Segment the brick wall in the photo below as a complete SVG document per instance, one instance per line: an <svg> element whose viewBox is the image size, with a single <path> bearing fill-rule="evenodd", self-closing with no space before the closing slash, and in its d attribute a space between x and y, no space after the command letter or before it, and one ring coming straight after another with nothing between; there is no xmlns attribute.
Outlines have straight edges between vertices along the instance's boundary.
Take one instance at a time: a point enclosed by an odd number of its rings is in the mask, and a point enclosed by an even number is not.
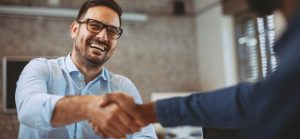
<svg viewBox="0 0 300 139"><path fill-rule="evenodd" d="M116 1L120 4L123 10L123 11L130 12L139 12L155 14L169 14L173 12L173 2L178 0L114 0ZM14 5L27 6L31 6L38 7L36 6L49 7L58 7L73 8L77 8L81 6L81 4L85 2L85 0L0 0L0 4L5 5ZM181 0L185 2L185 7L187 12L190 13L193 11L193 5L191 0ZM54 2L51 1L56 1Z"/></svg>
<svg viewBox="0 0 300 139"><path fill-rule="evenodd" d="M117 50L113 56L106 65L112 72L124 75L130 78L136 85L140 92L142 97L145 102L149 101L151 92L189 91L199 90L197 58L197 52L194 17L188 16L158 15L149 13L149 21L139 23L123 22L124 34L119 40ZM0 49L0 60L4 56L65 56L72 50L72 40L69 34L69 26L73 20L69 19L59 19L40 17L34 17L6 16L2 15L0 19L1 26ZM18 125L16 114L4 114L1 110L0 115L0 139L9 139L17 137ZM165 5L168 14L170 1L165 1ZM0 64L0 77L2 78L2 61ZM0 84L1 94L2 94L2 79ZM2 105L2 95L1 96L0 105ZM149 1L150 5L155 4ZM139 4L143 6L148 4ZM129 11L137 9L133 8Z"/></svg>

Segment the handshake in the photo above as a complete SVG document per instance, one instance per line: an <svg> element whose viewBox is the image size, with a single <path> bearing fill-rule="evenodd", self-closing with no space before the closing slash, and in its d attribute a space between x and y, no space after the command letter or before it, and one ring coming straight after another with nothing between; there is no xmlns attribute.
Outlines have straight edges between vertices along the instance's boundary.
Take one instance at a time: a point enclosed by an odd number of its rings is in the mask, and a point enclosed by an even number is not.
<svg viewBox="0 0 300 139"><path fill-rule="evenodd" d="M157 122L155 110L155 106L154 102L146 104L136 104L132 97L120 92L121 93L115 93L109 94L102 96L98 99L88 104L87 109L87 113L89 120L91 126L96 134L103 137L111 137L118 138L125 137L126 134L131 134L138 131L143 127L151 123Z"/></svg>

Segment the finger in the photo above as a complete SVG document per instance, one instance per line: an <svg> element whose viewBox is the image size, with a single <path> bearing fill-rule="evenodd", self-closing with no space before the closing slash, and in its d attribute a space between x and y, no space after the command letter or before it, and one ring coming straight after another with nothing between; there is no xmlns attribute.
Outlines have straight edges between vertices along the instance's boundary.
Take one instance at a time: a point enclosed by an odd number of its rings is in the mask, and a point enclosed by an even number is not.
<svg viewBox="0 0 300 139"><path fill-rule="evenodd" d="M126 133L122 131L121 132L119 128L122 128L114 125L116 124L112 123L108 123L105 125L101 125L97 126L95 122L94 124L92 121L91 125L93 130L94 130L95 134L105 137L112 137L116 138L117 137L121 137L125 135ZM113 120L118 122L118 119L116 118ZM103 127L100 127L101 126Z"/></svg>
<svg viewBox="0 0 300 139"><path fill-rule="evenodd" d="M93 123L90 123L91 128L96 132L100 132L100 131L97 125Z"/></svg>
<svg viewBox="0 0 300 139"><path fill-rule="evenodd" d="M125 136L125 134L119 132L122 132L120 131L119 130L116 126L111 125L110 128L107 128L101 129L101 134L102 132L105 137L110 137L119 138Z"/></svg>
<svg viewBox="0 0 300 139"><path fill-rule="evenodd" d="M136 124L131 126L134 128L137 126L142 127L146 125L141 121L143 121L142 118L141 112L139 106L140 108L140 105L135 103L133 97L126 95L122 93L116 93L114 94L110 94L108 97L108 98L111 103L115 103L123 109L127 114L132 116L131 119L134 119ZM127 118L127 120L129 119L131 118ZM131 123L133 123L132 121ZM126 122L126 119L125 120Z"/></svg>
<svg viewBox="0 0 300 139"><path fill-rule="evenodd" d="M102 132L104 129L104 132L108 133L113 137L121 137L126 135L129 131L127 128L119 118L120 114L125 113L117 106L119 105L114 104L110 104L110 105L106 107L112 111L114 111L110 117L105 121L107 122L104 126L103 124L103 128L101 128Z"/></svg>
<svg viewBox="0 0 300 139"><path fill-rule="evenodd" d="M110 131L112 132L116 132L114 133L120 135L120 137L124 136L129 133L134 133L132 132L131 131L126 124L123 124L125 123L121 121L119 116L121 116L121 113L118 113L118 117L113 121L112 120L111 126L116 130Z"/></svg>
<svg viewBox="0 0 300 139"><path fill-rule="evenodd" d="M115 109L115 114L111 121L110 126L115 128L115 130L110 132L118 131L118 133L120 133L124 135L131 133L133 133L139 129L136 124L135 124L133 119L128 115L127 114L126 112L121 109L118 105L113 104L109 106L114 109ZM130 127L134 126L133 127L133 128Z"/></svg>
<svg viewBox="0 0 300 139"><path fill-rule="evenodd" d="M97 136L108 137L113 137L117 136L113 133L111 133L111 131L112 129L101 130L101 128L100 127L95 124L97 123L95 123L90 120L89 119L89 123L93 130L94 130L95 134L99 135Z"/></svg>
<svg viewBox="0 0 300 139"><path fill-rule="evenodd" d="M106 101L108 102L117 104L124 110L128 113L132 113L136 111L135 108L136 103L135 105L134 100L132 97L124 95L125 94L118 93L120 94L112 94L108 96Z"/></svg>
<svg viewBox="0 0 300 139"><path fill-rule="evenodd" d="M110 94L105 94L107 95L103 95L102 99L99 101L99 105L100 107L104 107L108 105L114 101L111 101L111 99L109 95Z"/></svg>
<svg viewBox="0 0 300 139"><path fill-rule="evenodd" d="M94 129L94 132L99 136L100 136L104 138L114 137L114 135L111 135L113 134L108 131L103 132L105 131L103 130L102 130L98 127Z"/></svg>
<svg viewBox="0 0 300 139"><path fill-rule="evenodd" d="M119 104L118 102L120 102L121 98L123 95L122 93L109 93L105 95L101 101L100 104L101 107L107 106L109 104L113 102Z"/></svg>
<svg viewBox="0 0 300 139"><path fill-rule="evenodd" d="M135 120L135 122L139 127L143 127L147 125L143 120L144 119L138 119L140 120Z"/></svg>
<svg viewBox="0 0 300 139"><path fill-rule="evenodd" d="M123 109L128 113L131 113L136 112L136 105L138 104L135 104L133 97L124 95L119 95L121 96L110 98L113 99L113 102L118 104Z"/></svg>
<svg viewBox="0 0 300 139"><path fill-rule="evenodd" d="M88 120L89 125L92 127L97 126L90 120Z"/></svg>
<svg viewBox="0 0 300 139"><path fill-rule="evenodd" d="M133 133L136 132L142 128L142 126L139 126L132 117L124 113L120 113L119 116L120 121L127 127L128 127L129 133Z"/></svg>
<svg viewBox="0 0 300 139"><path fill-rule="evenodd" d="M98 126L93 122L91 120L87 121L89 122L89 124L93 130L95 134L99 135L100 136L104 136L104 132L103 134L102 132Z"/></svg>
<svg viewBox="0 0 300 139"><path fill-rule="evenodd" d="M93 129L95 133L96 134L100 136L105 136L104 133L101 132L100 128L96 127L93 127Z"/></svg>

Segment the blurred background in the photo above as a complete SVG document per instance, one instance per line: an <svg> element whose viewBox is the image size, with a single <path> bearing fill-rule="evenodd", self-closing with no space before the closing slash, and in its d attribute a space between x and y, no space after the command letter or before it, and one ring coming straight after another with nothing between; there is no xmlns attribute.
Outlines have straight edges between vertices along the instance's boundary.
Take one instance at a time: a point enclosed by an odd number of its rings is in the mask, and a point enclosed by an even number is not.
<svg viewBox="0 0 300 139"><path fill-rule="evenodd" d="M265 77L276 68L276 58L273 51L273 43L281 33L285 26L282 16L276 13L270 16L258 18L249 10L245 0L117 0L124 10L122 25L124 32L118 42L118 47L112 58L105 65L111 72L123 75L131 79L139 90L144 102L149 102L153 93L165 95L175 95L186 92L203 92L232 85L244 81L252 82ZM18 76L18 72L12 72L16 67L7 68L9 59L13 61L24 61L36 57L57 57L66 56L72 49L72 41L69 31L70 24L74 21L80 6L86 0L0 0L0 58L10 57L5 61L1 60L0 69L1 108L3 109L0 113L0 139L6 139L17 138L19 124L17 118L16 113L8 103L14 101L14 92L7 92L7 80L3 77Z"/></svg>

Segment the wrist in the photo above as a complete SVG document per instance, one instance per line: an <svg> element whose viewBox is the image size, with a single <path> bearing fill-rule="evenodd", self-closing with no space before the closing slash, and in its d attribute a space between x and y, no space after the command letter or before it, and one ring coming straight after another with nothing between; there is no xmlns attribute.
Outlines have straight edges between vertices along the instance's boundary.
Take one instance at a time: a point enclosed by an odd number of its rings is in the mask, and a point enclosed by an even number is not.
<svg viewBox="0 0 300 139"><path fill-rule="evenodd" d="M84 113L85 119L92 119L90 118L94 115L94 111L96 107L99 107L100 109L100 103L99 105L101 98L97 96L85 96L85 104L84 102L85 106Z"/></svg>
<svg viewBox="0 0 300 139"><path fill-rule="evenodd" d="M156 123L158 120L156 115L155 104L154 102L150 102L150 103L140 105L140 109L141 113L140 117L142 118L145 124L146 125L152 123Z"/></svg>

